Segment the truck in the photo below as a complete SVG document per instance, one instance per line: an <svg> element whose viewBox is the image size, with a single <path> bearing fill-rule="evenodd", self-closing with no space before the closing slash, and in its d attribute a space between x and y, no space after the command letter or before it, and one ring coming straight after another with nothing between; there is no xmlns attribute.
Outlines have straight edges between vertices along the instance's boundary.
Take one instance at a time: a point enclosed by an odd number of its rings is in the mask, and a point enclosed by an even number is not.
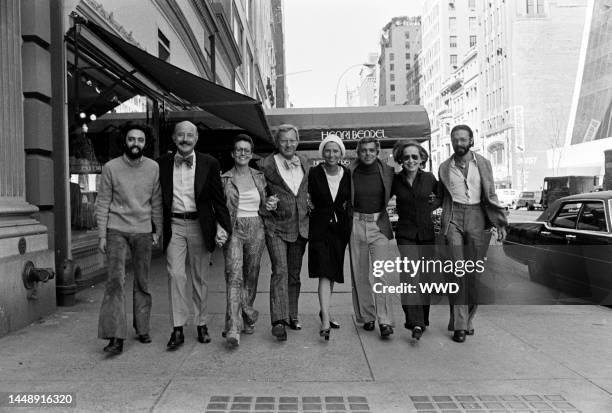
<svg viewBox="0 0 612 413"><path fill-rule="evenodd" d="M559 198L571 195L593 191L598 186L598 176L559 176L555 177L545 177L544 182L542 196L542 207L545 209L553 202Z"/></svg>

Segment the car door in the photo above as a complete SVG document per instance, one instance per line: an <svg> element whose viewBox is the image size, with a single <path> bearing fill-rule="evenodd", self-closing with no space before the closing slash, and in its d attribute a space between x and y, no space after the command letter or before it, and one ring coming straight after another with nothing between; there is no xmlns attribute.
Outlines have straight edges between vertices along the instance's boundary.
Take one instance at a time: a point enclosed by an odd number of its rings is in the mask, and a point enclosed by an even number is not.
<svg viewBox="0 0 612 413"><path fill-rule="evenodd" d="M567 201L562 203L557 212L541 231L540 234L542 242L547 243L549 256L547 261L551 271L555 276L556 286L560 291L567 292L572 290L568 282L575 278L578 273L583 272L583 267L584 263L581 250L577 245L577 232L576 227L578 218L582 205L582 201Z"/></svg>
<svg viewBox="0 0 612 413"><path fill-rule="evenodd" d="M612 304L612 300L609 298L612 291L612 235L610 231L610 216L604 200L590 200L584 202L577 222L576 243L581 250L584 264L581 274L576 275L580 277L576 281L582 285L584 296L596 304Z"/></svg>

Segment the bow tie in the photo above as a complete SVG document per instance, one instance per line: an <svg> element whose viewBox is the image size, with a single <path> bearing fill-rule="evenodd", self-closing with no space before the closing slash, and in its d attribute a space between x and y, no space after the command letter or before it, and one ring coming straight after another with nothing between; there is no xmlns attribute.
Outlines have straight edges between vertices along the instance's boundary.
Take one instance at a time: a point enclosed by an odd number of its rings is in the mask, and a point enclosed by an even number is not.
<svg viewBox="0 0 612 413"><path fill-rule="evenodd" d="M190 169L193 165L193 161L194 157L192 153L190 156L184 157L178 154L175 154L175 165L180 167L183 162Z"/></svg>
<svg viewBox="0 0 612 413"><path fill-rule="evenodd" d="M299 158L294 156L291 160L284 160L284 164L285 168L289 170L289 169L296 168L300 167L301 163L299 159Z"/></svg>

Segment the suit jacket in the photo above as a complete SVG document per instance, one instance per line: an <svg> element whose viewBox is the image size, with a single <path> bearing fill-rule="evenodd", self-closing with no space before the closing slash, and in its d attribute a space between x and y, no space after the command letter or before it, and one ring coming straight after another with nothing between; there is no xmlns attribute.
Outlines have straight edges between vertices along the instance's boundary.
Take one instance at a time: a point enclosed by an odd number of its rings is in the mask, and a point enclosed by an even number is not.
<svg viewBox="0 0 612 413"><path fill-rule="evenodd" d="M216 226L217 222L231 235L231 228L230 216L226 204L220 177L220 167L218 161L212 156L195 151L196 161L194 183L194 191L198 218L204 239L205 245L208 251L213 251L215 247ZM173 193L174 154L166 154L158 159L160 170L160 181L162 190L163 212L163 246L165 251L170 241L171 235L171 220Z"/></svg>
<svg viewBox="0 0 612 413"><path fill-rule="evenodd" d="M389 239L393 239L393 232L390 220L386 209L391 195L392 184L395 173L393 168L378 159L376 161L381 178L383 183L385 196L384 201L384 207L376 223L382 233ZM354 173L360 161L358 160L353 161L349 167L351 182L351 198L349 216L352 218L353 214L354 197L355 193L354 184ZM352 219L351 220L351 226L352 224Z"/></svg>
<svg viewBox="0 0 612 413"><path fill-rule="evenodd" d="M299 187L297 197L291 190L279 173L274 156L276 154L271 154L262 160L261 167L267 182L268 197L275 193L279 199L276 210L271 212L271 214L263 217L266 233L271 235L273 234L278 236L286 242L295 242L300 234L303 238L308 238L309 234L307 194L308 190L308 171L305 166L307 165L305 158L299 156L304 175Z"/></svg>
<svg viewBox="0 0 612 413"><path fill-rule="evenodd" d="M349 205L351 193L350 176L348 169L342 167L344 173L340 181L338 191L334 201L332 197L323 166L321 164L310 169L308 180L308 185L311 202L314 206L310 213L309 234L309 240L312 241L323 239L329 228L328 223L333 220L337 222L341 232L341 238L347 243L350 236L350 230Z"/></svg>
<svg viewBox="0 0 612 413"><path fill-rule="evenodd" d="M432 193L437 194L438 190L438 182L433 174L429 172L418 170L414 181L411 188L407 180L404 169L395 175L393 182L391 196L396 195L396 206L399 219L397 225L396 236L410 240L433 241L435 237L433 221L430 213L440 205L436 202L430 204L428 196Z"/></svg>
<svg viewBox="0 0 612 413"><path fill-rule="evenodd" d="M494 226L507 226L507 221L505 208L500 204L495 191L492 168L490 162L482 156L476 153L472 152L475 158L480 177L481 187L481 206L485 214L486 223L484 229L488 229ZM440 165L438 175L442 185L438 185L438 195L442 200L442 212L441 223L443 234L446 235L452 218L453 200L449 190L450 184L450 165L453 160L452 156Z"/></svg>

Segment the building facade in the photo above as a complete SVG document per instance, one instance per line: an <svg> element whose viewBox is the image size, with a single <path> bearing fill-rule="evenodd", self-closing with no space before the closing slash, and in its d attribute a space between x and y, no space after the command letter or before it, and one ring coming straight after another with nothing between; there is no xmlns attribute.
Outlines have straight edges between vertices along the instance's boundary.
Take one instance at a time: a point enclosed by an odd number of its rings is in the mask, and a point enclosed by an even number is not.
<svg viewBox="0 0 612 413"><path fill-rule="evenodd" d="M568 126L563 147L548 150L549 163L555 168L558 175L603 175L612 176L612 162L603 158L602 152L612 150L612 73L609 68L612 63L612 37L609 32L612 28L612 9L607 1L595 0L590 2L585 21L584 33ZM610 179L608 178L606 187L610 188Z"/></svg>
<svg viewBox="0 0 612 413"><path fill-rule="evenodd" d="M403 16L393 18L383 29L380 41L379 72L379 96L378 101L380 106L387 105L404 104L407 100L408 87L407 80L407 74L415 65L417 55L421 48L421 17L407 17Z"/></svg>
<svg viewBox="0 0 612 413"><path fill-rule="evenodd" d="M419 56L419 68L421 73L419 90L421 103L426 109L430 116L432 133L431 137L433 166L435 171L447 154L450 142L450 130L453 125L455 115L451 113L449 105L451 101L443 98L442 92L448 90L448 82L460 66L469 49L476 45L478 33L477 6L477 0L449 1L434 0L424 2L422 17L422 50Z"/></svg>
<svg viewBox="0 0 612 413"><path fill-rule="evenodd" d="M240 92L262 102L263 106L271 106L267 85L274 91L275 54L272 32L272 8L270 3L237 0L199 1L150 0L139 2L83 0L19 1L8 0L0 2L0 70L8 75L2 78L2 107L7 109L0 113L0 147L2 151L0 191L0 273L8 276L0 278L0 336L54 311L56 305L72 305L78 290L100 279L105 273L105 259L97 251L97 239L93 209L102 164L120 152L117 128L93 133L98 117L109 111L145 111L139 115L155 128L167 111L182 109L185 101L160 88L152 72L136 71L122 56L128 46L146 51L157 61L166 62L186 72L183 76L194 76ZM34 293L22 281L23 269L28 261L36 268L49 268L54 279L36 283ZM170 145L164 133L148 156L154 157ZM222 94L224 89L213 85Z"/></svg>
<svg viewBox="0 0 612 413"><path fill-rule="evenodd" d="M481 22L478 50L481 64L480 100L481 120L480 129L483 137L486 156L492 161L496 183L500 187L531 190L542 188L544 176L556 175L556 168L547 160L547 151L563 147L578 65L586 7L586 0L566 0L560 1L530 0L513 2L482 2L479 7Z"/></svg>

